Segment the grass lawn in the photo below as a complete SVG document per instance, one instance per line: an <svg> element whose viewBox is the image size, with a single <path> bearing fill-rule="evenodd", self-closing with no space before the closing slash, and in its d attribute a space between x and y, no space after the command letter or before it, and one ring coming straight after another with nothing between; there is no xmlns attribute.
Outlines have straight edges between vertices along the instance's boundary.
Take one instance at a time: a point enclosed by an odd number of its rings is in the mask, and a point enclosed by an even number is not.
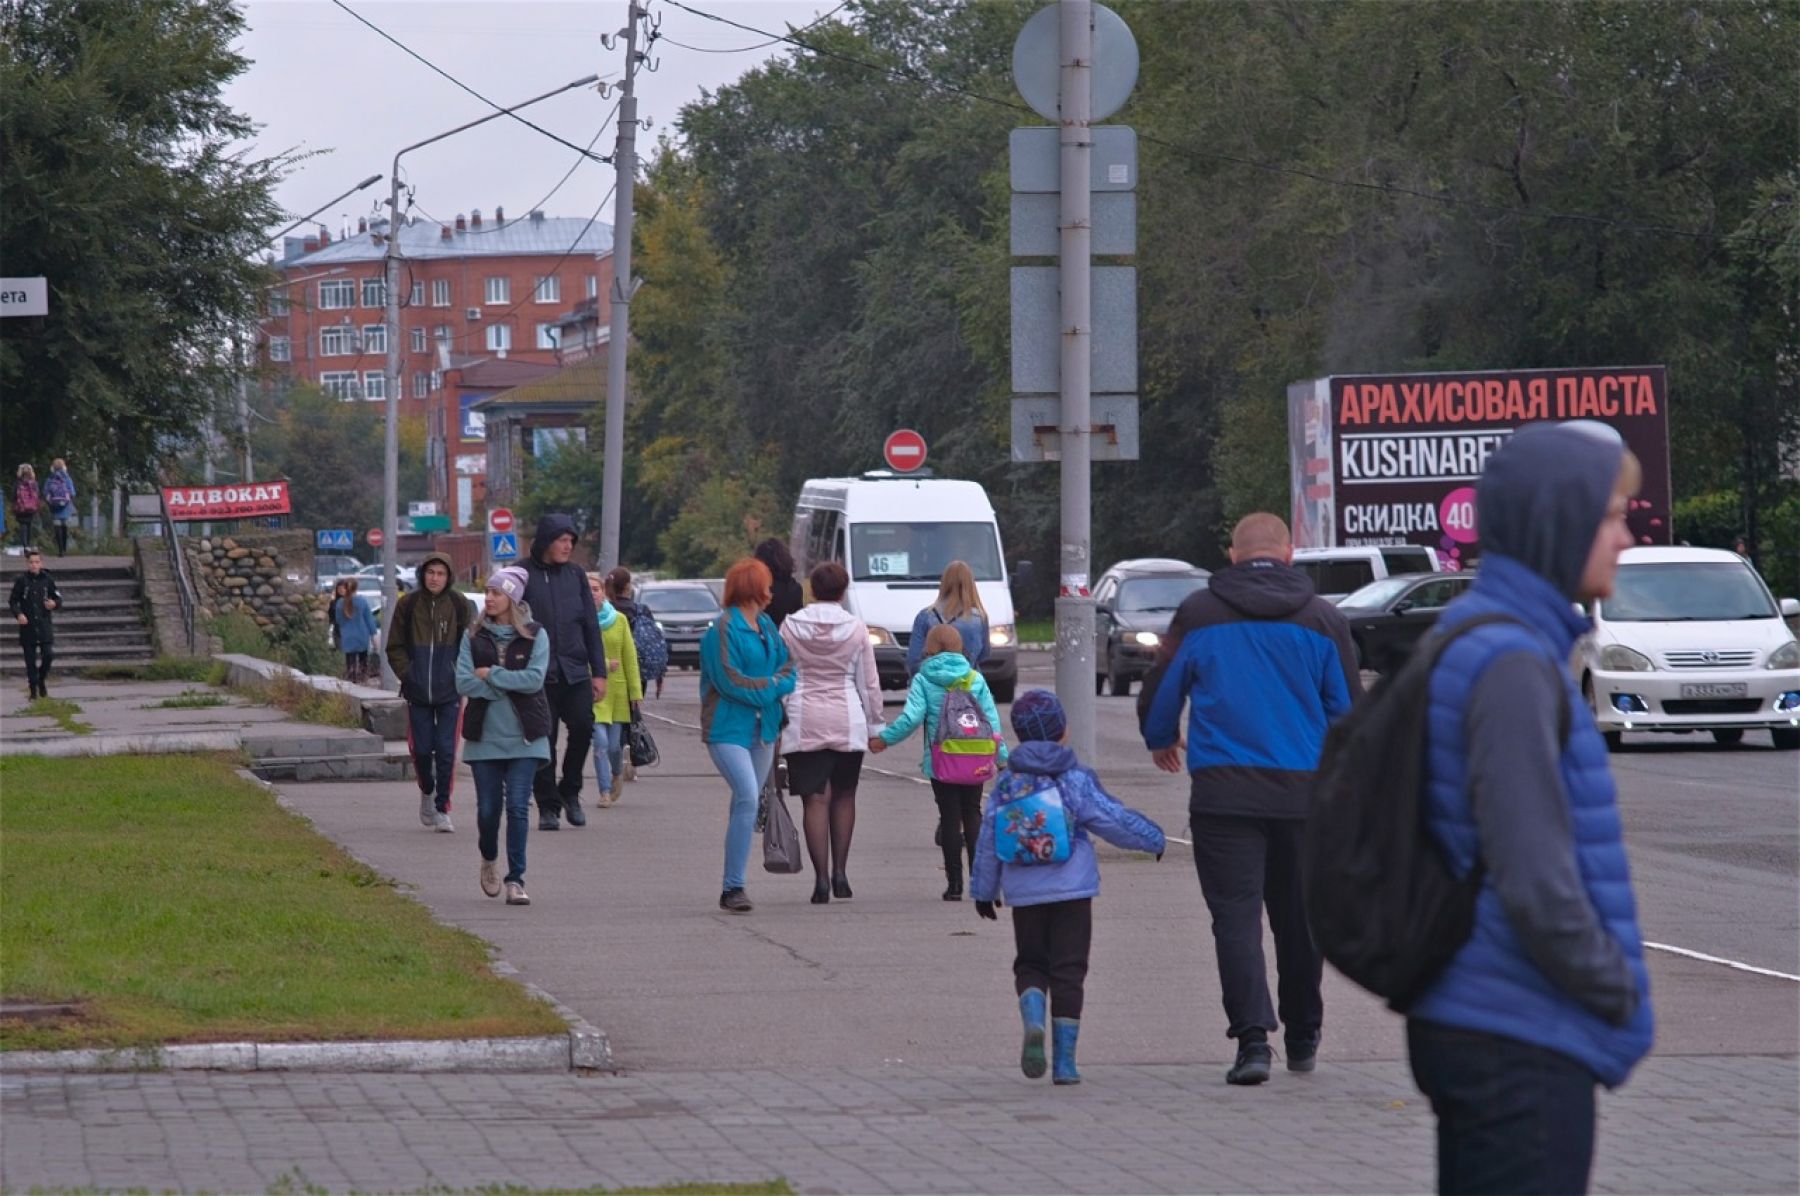
<svg viewBox="0 0 1800 1196"><path fill-rule="evenodd" d="M1054 619L1041 619L1039 620L1021 620L1015 624L1019 643L1049 643L1055 641Z"/></svg>
<svg viewBox="0 0 1800 1196"><path fill-rule="evenodd" d="M567 1028L553 1011L489 969L481 940L445 926L277 804L266 790L236 775L226 758L210 756L109 757L78 761L18 756L0 760L0 992L8 999L81 1004L80 1015L52 1023L0 1022L0 1049L49 1049L217 1041L303 1041L544 1035Z"/></svg>
<svg viewBox="0 0 1800 1196"><path fill-rule="evenodd" d="M71 701L54 698L35 698L20 712L26 717L48 718L58 723L66 733L78 735L92 734L94 727L79 720L76 716L82 713L82 707Z"/></svg>

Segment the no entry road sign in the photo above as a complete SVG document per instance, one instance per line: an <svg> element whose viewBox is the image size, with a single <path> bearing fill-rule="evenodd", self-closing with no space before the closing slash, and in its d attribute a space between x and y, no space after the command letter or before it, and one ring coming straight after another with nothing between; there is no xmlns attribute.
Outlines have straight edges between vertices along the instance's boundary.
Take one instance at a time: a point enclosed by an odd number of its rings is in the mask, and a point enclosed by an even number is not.
<svg viewBox="0 0 1800 1196"><path fill-rule="evenodd" d="M914 430L902 429L890 434L884 445L884 458L889 467L898 472L910 472L922 468L927 458L927 446L923 437Z"/></svg>

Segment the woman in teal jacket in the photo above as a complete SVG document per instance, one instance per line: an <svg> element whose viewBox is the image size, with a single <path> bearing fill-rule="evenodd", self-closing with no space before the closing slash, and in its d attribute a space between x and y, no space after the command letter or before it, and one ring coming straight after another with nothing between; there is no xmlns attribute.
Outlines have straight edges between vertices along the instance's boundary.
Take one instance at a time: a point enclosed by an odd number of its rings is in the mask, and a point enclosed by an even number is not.
<svg viewBox="0 0 1800 1196"><path fill-rule="evenodd" d="M931 784L940 815L938 841L942 851L948 885L942 895L945 901L961 901L963 894L963 862L966 851L971 865L980 828L982 785L944 783L932 774L931 747L936 740L938 719L947 691L964 682L990 727L998 734L1002 725L991 692L980 672L961 651L962 635L951 624L938 624L927 633L922 664L912 680L902 714L870 741L870 752L878 753L900 742L922 727L925 734L921 773ZM1004 768L1009 753L1003 738L998 743L998 765Z"/></svg>
<svg viewBox="0 0 1800 1196"><path fill-rule="evenodd" d="M734 564L725 576L725 611L703 635L700 648L702 734L714 763L732 790L719 907L733 913L750 913L753 907L745 892L745 878L761 789L772 764L783 715L782 701L795 687L795 672L774 622L763 612L772 598L773 575L761 561L749 557Z"/></svg>

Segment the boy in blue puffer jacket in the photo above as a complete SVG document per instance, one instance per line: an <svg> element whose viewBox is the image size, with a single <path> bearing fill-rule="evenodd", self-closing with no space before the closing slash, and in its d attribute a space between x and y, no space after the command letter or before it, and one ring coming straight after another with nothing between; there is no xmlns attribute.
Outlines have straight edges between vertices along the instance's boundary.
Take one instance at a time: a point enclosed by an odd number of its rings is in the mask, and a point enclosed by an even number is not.
<svg viewBox="0 0 1800 1196"><path fill-rule="evenodd" d="M1055 695L1043 689L1022 694L1012 706L1011 721L1020 743L997 782L983 818L970 881L977 915L994 921L1000 893L1012 907L1016 947L1014 974L1024 1028L1021 1068L1029 1079L1045 1074L1045 1017L1049 1005L1054 1043L1054 1084L1080 1083L1075 1058L1092 929L1092 899L1099 893L1099 871L1090 832L1121 848L1163 855L1166 836L1156 823L1115 800L1066 745L1066 714Z"/></svg>

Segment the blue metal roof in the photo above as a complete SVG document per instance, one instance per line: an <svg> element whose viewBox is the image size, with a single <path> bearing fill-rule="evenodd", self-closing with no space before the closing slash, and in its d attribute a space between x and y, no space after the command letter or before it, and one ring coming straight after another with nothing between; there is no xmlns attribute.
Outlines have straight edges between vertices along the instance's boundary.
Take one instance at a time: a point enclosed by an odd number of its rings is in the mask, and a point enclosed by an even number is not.
<svg viewBox="0 0 1800 1196"><path fill-rule="evenodd" d="M400 237L401 257L414 260L571 254L596 256L612 249L612 227L609 223L577 217L526 217L499 224L490 221L461 231L452 228L448 239L443 238L441 225L420 220L402 226ZM352 235L313 252L285 259L280 267L308 268L343 263L378 261L385 255L385 245L377 238L385 229L386 220L374 222L369 232Z"/></svg>

